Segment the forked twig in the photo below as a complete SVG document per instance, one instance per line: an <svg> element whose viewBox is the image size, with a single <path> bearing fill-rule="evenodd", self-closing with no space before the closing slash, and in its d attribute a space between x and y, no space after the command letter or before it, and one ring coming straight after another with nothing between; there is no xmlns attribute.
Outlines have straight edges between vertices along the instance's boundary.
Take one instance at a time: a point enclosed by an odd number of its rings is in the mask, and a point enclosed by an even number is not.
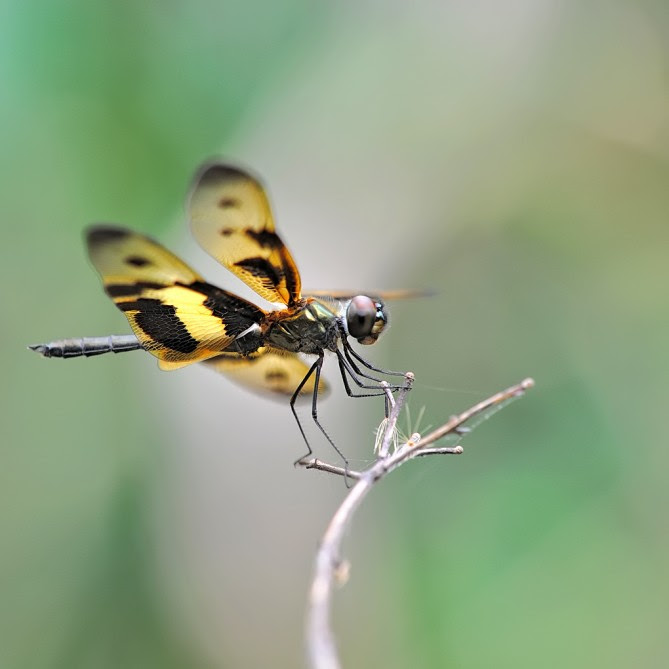
<svg viewBox="0 0 669 669"><path fill-rule="evenodd" d="M416 434L389 455L390 447L399 415L406 401L407 394L413 382L413 374L407 372L405 384L392 404L379 450L379 457L371 466L361 472L353 472L314 459L301 464L306 468L324 471L356 480L332 518L322 538L316 558L315 573L310 590L307 615L307 647L310 666L314 669L339 669L340 665L330 622L330 604L334 581L343 581L347 572L346 564L339 555L342 539L351 522L355 511L375 484L396 468L412 458L421 456L464 453L461 445L427 448L432 444L449 435L462 436L465 432L461 430L466 422L472 427L489 417L507 403L521 396L535 384L530 377L480 402L458 415L452 417L444 424L424 437Z"/></svg>

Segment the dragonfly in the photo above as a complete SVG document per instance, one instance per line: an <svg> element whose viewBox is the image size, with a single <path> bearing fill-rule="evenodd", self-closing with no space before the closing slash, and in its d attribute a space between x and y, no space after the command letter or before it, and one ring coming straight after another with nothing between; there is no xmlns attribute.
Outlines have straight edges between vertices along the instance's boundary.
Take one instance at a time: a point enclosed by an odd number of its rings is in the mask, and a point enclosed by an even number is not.
<svg viewBox="0 0 669 669"><path fill-rule="evenodd" d="M382 369L371 364L352 347L351 338L363 345L375 344L389 321L383 294L368 295L321 291L302 296L301 278L292 255L277 233L268 197L259 179L236 166L216 162L205 164L197 174L186 204L193 234L203 248L274 308L264 308L211 284L163 246L146 235L115 225L93 225L87 230L86 239L90 260L100 275L106 293L126 317L134 334L64 339L28 347L48 358L70 358L143 349L156 357L162 370L173 370L199 361L252 390L290 398L288 403L309 451L295 462L305 462L313 452L295 407L298 399L311 396L311 416L320 431L344 461L348 462L318 419L318 397L329 389L321 374L326 351L335 354L346 393L353 397L385 395L402 387L400 383L382 385L383 376L405 376L400 372ZM305 362L302 356L315 356L313 363ZM404 297L399 290L388 297Z"/></svg>

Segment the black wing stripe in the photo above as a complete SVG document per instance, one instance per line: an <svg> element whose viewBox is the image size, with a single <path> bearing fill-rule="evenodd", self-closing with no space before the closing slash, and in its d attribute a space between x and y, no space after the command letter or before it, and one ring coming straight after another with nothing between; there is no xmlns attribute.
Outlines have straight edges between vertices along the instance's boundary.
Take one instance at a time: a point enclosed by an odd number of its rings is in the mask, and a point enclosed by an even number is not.
<svg viewBox="0 0 669 669"><path fill-rule="evenodd" d="M280 249L284 248L284 244L275 232L265 229L258 231L251 229L246 229L244 232L248 237L252 239L263 248L276 249Z"/></svg>
<svg viewBox="0 0 669 669"><path fill-rule="evenodd" d="M141 330L156 343L172 350L185 354L194 352L198 346L198 341L192 337L185 325L176 314L176 308L171 305L161 303L160 300L142 298L136 301L120 303L119 308L124 311L138 311L130 316ZM150 344L147 348L153 348Z"/></svg>
<svg viewBox="0 0 669 669"><path fill-rule="evenodd" d="M188 287L207 296L202 305L211 311L213 315L221 320L225 326L227 334L232 337L236 337L253 325L261 322L265 314L262 310L246 300L205 282L193 282Z"/></svg>
<svg viewBox="0 0 669 669"><path fill-rule="evenodd" d="M190 333L186 323L180 318L174 305L165 302L158 297L140 297L142 289L153 289L170 288L160 284L153 284L149 282L139 282L134 284L114 284L107 287L108 293L117 299L125 297L137 299L117 300L116 305L121 311L125 312L138 328L157 344L156 348L161 346L184 354L193 353L200 343ZM190 284L175 283L202 296L202 304L224 325L227 336L235 338L263 319L264 312L251 303L205 282L197 281Z"/></svg>
<svg viewBox="0 0 669 669"><path fill-rule="evenodd" d="M234 264L255 277L259 278L263 284L269 287L275 287L280 285L282 274L281 268L277 267L263 257L249 257Z"/></svg>
<svg viewBox="0 0 669 669"><path fill-rule="evenodd" d="M110 284L105 286L105 292L112 298L129 297L141 295L144 290L155 290L165 288L165 284L161 283L141 281L136 283L126 284Z"/></svg>

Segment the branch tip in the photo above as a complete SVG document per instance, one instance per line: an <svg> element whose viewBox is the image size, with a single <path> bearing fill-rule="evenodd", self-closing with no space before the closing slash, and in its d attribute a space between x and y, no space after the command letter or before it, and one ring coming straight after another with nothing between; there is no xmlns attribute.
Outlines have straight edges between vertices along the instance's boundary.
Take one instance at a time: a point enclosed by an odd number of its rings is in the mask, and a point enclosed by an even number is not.
<svg viewBox="0 0 669 669"><path fill-rule="evenodd" d="M355 511L378 481L410 459L427 455L448 454L461 455L464 451L461 445L428 448L431 444L448 435L461 435L472 429L462 425L472 419L483 420L534 386L534 380L528 377L519 383L489 397L450 419L440 427L423 437L415 432L404 445L389 454L389 449L396 427L396 423L414 379L414 374L408 371L405 375L406 384L400 388L395 402L388 388L383 388L391 398L386 405L392 408L377 432L377 444L382 433L381 443L376 461L362 472L353 472L314 459L297 463L308 469L316 469L358 480L351 488L331 519L321 541L316 558L316 568L310 591L310 598L307 616L307 643L310 665L315 669L338 669L340 665L330 622L330 602L333 585L342 585L348 580L350 568L348 561L339 558L342 540L351 523Z"/></svg>

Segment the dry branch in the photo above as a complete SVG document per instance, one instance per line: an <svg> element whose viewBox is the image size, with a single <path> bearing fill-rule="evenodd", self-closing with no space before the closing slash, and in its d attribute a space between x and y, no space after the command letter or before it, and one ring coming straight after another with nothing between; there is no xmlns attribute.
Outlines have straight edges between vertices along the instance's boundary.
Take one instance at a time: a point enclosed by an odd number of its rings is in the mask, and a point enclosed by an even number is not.
<svg viewBox="0 0 669 669"><path fill-rule="evenodd" d="M521 396L534 385L533 380L529 378L480 402L458 415L452 417L444 424L424 437L416 434L390 454L390 448L395 432L397 420L406 401L407 394L413 382L413 374L407 372L405 386L400 390L396 399L388 392L391 407L376 461L362 472L355 472L314 459L300 464L308 469L314 469L342 476L356 481L333 516L323 536L317 553L314 576L310 590L307 615L307 647L310 666L314 669L339 669L340 665L330 622L330 606L333 584L342 580L342 574L346 573L346 564L341 557L340 550L342 539L352 520L355 511L375 484L391 472L412 458L430 455L460 454L464 452L460 445L451 446L429 447L434 443L450 435L463 436L466 422L474 427L511 401Z"/></svg>

